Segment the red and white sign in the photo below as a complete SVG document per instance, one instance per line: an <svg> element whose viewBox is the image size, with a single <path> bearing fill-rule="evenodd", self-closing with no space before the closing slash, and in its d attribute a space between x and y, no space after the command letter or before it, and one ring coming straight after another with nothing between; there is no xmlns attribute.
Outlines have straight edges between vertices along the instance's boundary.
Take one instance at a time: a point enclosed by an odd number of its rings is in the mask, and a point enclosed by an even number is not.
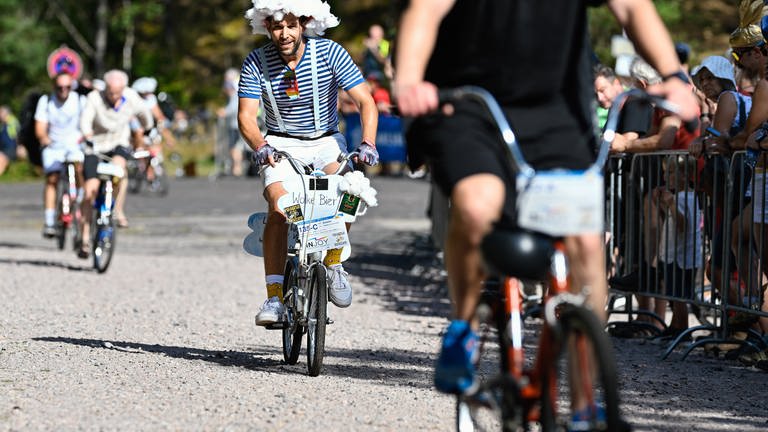
<svg viewBox="0 0 768 432"><path fill-rule="evenodd" d="M47 71L50 78L52 78L61 73L69 73L76 80L80 78L83 72L83 64L80 56L73 50L65 46L62 46L51 53L48 58L47 63Z"/></svg>

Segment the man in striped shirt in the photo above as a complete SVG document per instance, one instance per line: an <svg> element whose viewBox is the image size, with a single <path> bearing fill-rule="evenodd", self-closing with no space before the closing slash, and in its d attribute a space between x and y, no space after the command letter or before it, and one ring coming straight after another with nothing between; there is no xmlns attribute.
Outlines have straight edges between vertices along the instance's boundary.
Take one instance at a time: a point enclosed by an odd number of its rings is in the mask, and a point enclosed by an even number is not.
<svg viewBox="0 0 768 432"><path fill-rule="evenodd" d="M267 299L256 317L256 324L264 326L282 321L284 314L282 302L282 286L285 261L287 228L285 216L277 205L278 199L286 194L283 182L296 175L288 161L276 163L273 157L274 150L281 150L328 173L335 172L338 167L337 157L347 149L347 143L338 129L337 104L338 88L342 88L352 97L361 113L362 141L358 149L361 161L373 166L379 161L375 145L378 112L364 78L346 50L331 40L318 37L328 28L337 25L339 21L330 11L330 7L320 0L309 0L288 3L269 0L253 0L254 7L245 15L251 20L253 32L268 35L270 42L250 53L242 66L239 88L239 128L245 140L253 150L257 165L268 165L263 172L265 185L264 195L269 207L263 239ZM329 293L332 302L339 307L347 307L351 302L352 291L341 263L341 248L328 251L323 263L329 268ZM263 136L256 121L260 103L264 104L268 132Z"/></svg>

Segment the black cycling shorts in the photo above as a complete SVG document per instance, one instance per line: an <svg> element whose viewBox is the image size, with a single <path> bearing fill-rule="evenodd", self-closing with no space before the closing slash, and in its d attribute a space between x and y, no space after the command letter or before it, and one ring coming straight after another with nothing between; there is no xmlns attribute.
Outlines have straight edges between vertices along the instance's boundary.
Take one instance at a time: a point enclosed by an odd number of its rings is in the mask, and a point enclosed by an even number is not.
<svg viewBox="0 0 768 432"><path fill-rule="evenodd" d="M456 184L464 178L477 174L490 174L498 176L507 184L507 192L502 217L503 224L508 225L515 221L515 173L510 164L499 130L485 109L478 102L464 101L454 105L455 111L452 116L434 115L418 118L411 123L406 135L410 161L425 160L429 163L434 181L446 196L450 195ZM536 169L546 169L562 168L574 170L586 170L595 160L594 145L572 128L555 127L547 131L546 137L533 137L520 145L528 163ZM514 126L514 122L505 111L509 122Z"/></svg>
<svg viewBox="0 0 768 432"><path fill-rule="evenodd" d="M97 170L98 163L102 160L99 157L93 154L86 154L84 159L83 168L83 175L85 180L86 180L98 177ZM129 148L122 146L118 146L111 151L103 154L108 157L120 156L127 160L132 159L132 153Z"/></svg>

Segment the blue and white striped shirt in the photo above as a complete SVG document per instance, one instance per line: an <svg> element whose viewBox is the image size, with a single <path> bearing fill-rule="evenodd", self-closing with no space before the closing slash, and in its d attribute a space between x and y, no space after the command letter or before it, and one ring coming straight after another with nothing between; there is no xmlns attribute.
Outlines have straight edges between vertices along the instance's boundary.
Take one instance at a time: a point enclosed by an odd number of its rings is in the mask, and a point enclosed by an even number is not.
<svg viewBox="0 0 768 432"><path fill-rule="evenodd" d="M337 102L339 86L346 91L365 82L360 71L346 50L334 41L322 38L315 38L315 45L317 49L318 90L320 105L320 131L316 131L314 124L310 45L305 42L305 51L296 67L295 71L298 82L298 97L291 98L289 94L294 86L291 70L279 55L277 49L271 42L263 47L275 100L288 134L302 136L311 136L319 132L334 131L338 130ZM262 83L264 78L258 62L257 48L248 55L242 67L238 92L239 98L248 98L263 99L266 116L266 123L269 130L276 131L280 130L265 87Z"/></svg>

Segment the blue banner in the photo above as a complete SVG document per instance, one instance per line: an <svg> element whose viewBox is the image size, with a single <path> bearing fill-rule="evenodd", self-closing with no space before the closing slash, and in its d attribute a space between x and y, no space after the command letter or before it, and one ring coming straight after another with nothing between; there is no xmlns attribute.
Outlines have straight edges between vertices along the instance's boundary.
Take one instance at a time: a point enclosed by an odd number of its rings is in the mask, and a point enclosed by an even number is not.
<svg viewBox="0 0 768 432"><path fill-rule="evenodd" d="M406 151L401 119L399 117L380 115L378 119L378 128L377 132L376 145L380 158L381 162L406 162ZM362 134L359 113L343 114L345 125L345 137L347 141L348 151L354 151L358 146L362 140Z"/></svg>

